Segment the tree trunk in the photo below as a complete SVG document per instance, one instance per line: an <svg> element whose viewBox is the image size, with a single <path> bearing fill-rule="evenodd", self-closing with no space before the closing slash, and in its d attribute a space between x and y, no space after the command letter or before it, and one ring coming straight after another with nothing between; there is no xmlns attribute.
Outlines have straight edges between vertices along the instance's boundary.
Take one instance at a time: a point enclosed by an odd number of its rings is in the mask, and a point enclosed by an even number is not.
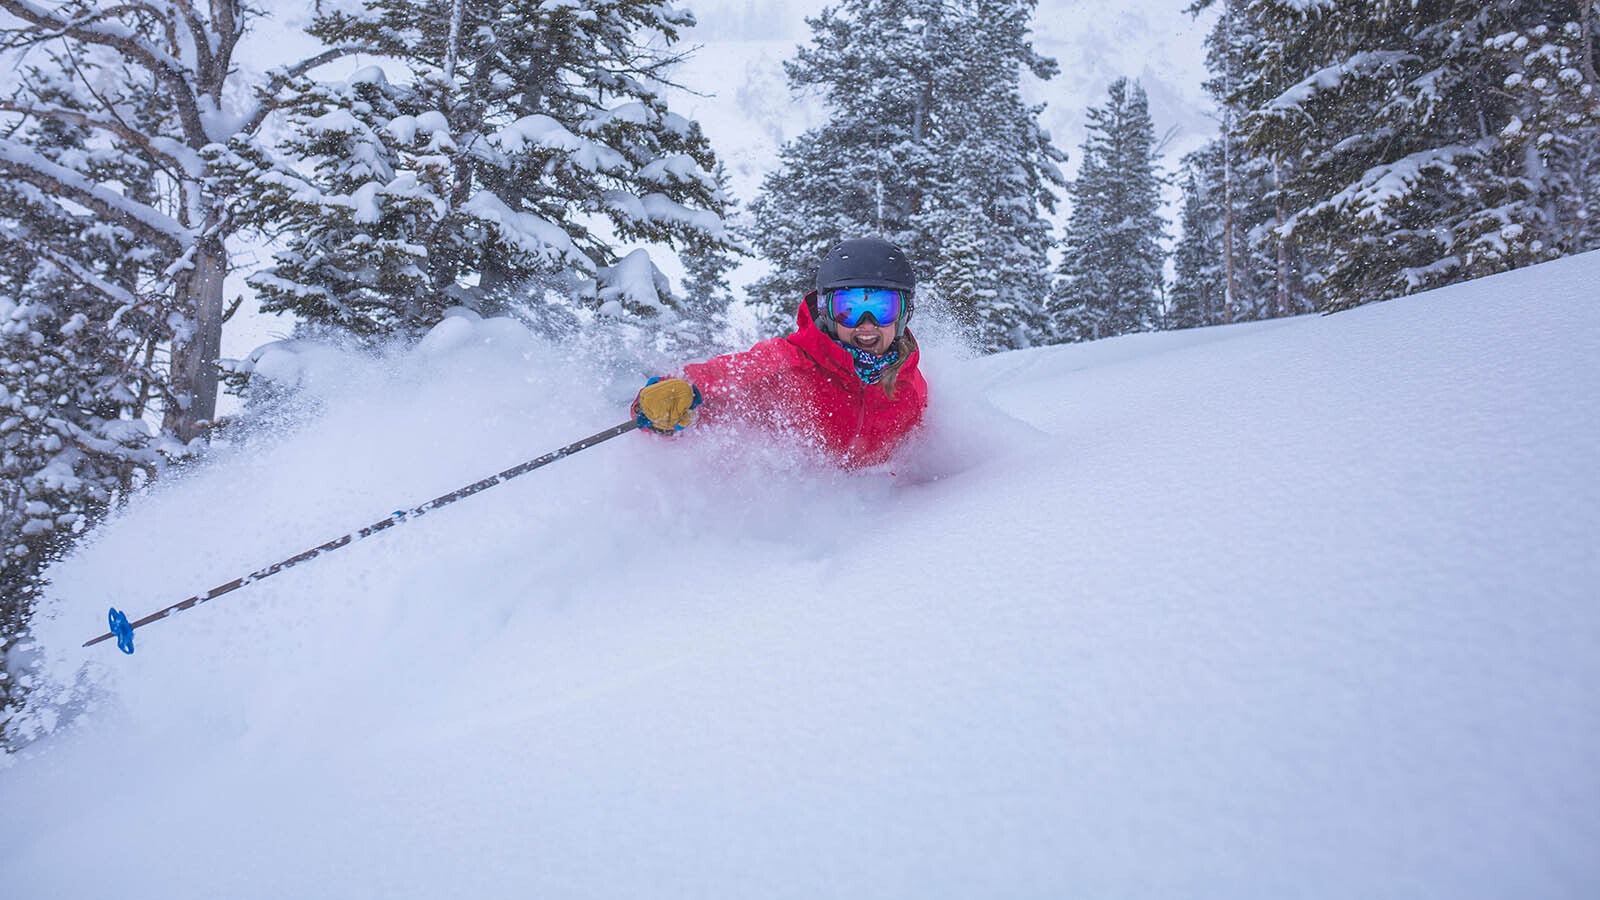
<svg viewBox="0 0 1600 900"><path fill-rule="evenodd" d="M1282 196L1282 181L1281 162L1275 158L1273 162L1275 227L1275 316L1285 317L1290 314L1288 279L1288 264L1287 241L1283 233L1286 216Z"/></svg>
<svg viewBox="0 0 1600 900"><path fill-rule="evenodd" d="M1222 57L1224 88L1223 117L1221 137L1223 142L1224 215L1223 228L1224 299L1222 314L1222 324L1232 324L1238 315L1238 301L1234 242L1236 229L1236 213L1234 203L1233 152L1233 133L1231 69L1233 62L1231 56L1233 46L1232 33L1232 2L1225 2L1223 10L1224 50Z"/></svg>
<svg viewBox="0 0 1600 900"><path fill-rule="evenodd" d="M1580 29L1582 73L1587 83L1594 84L1598 81L1594 58L1595 26L1596 9L1600 9L1600 3L1586 0L1580 5Z"/></svg>
<svg viewBox="0 0 1600 900"><path fill-rule="evenodd" d="M164 427L185 443L204 436L214 423L218 394L219 372L216 362L219 357L224 307L224 281L228 268L227 250L219 237L210 236L200 239L193 251L191 268L177 279L174 300L175 309L192 312L190 333L174 337L171 374L174 402L166 410Z"/></svg>

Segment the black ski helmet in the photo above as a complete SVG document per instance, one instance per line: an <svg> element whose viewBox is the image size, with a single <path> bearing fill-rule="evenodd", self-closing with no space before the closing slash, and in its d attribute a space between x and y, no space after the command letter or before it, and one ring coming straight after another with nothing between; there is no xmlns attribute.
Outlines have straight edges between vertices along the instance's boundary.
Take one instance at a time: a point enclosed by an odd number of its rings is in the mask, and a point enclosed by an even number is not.
<svg viewBox="0 0 1600 900"><path fill-rule="evenodd" d="M895 288L910 292L915 290L915 276L910 263L904 252L888 241L877 237L847 239L830 249L820 263L817 275L817 288L819 292L845 287L876 287Z"/></svg>
<svg viewBox="0 0 1600 900"><path fill-rule="evenodd" d="M895 334L897 338L904 333L914 308L915 273L906 254L887 240L876 237L846 239L829 250L820 263L817 274L818 307L823 307L825 300L820 296L833 289L849 287L895 288L905 292L904 311L896 322ZM823 328L830 334L836 334L835 323L824 313L818 316Z"/></svg>

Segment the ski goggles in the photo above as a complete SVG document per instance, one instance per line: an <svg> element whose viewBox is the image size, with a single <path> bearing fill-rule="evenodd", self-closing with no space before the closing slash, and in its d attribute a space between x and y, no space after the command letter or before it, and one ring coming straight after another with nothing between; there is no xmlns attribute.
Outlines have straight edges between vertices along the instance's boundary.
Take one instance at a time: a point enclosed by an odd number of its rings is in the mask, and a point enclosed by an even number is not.
<svg viewBox="0 0 1600 900"><path fill-rule="evenodd" d="M852 328L859 326L866 316L870 315L878 326L892 325L900 317L905 307L905 292L897 289L852 287L835 289L827 292L825 303L827 316L843 327Z"/></svg>

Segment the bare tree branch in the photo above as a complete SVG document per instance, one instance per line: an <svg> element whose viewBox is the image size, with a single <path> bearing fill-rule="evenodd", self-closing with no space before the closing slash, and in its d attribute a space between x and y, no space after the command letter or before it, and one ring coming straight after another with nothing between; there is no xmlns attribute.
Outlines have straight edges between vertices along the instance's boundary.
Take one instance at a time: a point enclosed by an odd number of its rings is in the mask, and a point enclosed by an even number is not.
<svg viewBox="0 0 1600 900"><path fill-rule="evenodd" d="M208 71L215 65L210 40L210 30L193 5L187 0L172 0L172 5L178 10L188 30L196 48L196 68L203 72ZM176 30L174 22L170 38L176 47Z"/></svg>

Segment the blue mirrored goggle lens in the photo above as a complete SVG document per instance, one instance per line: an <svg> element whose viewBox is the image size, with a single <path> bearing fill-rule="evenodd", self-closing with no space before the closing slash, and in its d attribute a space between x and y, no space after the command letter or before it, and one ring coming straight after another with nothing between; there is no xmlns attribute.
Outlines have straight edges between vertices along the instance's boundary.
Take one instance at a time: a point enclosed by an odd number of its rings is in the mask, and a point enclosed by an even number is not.
<svg viewBox="0 0 1600 900"><path fill-rule="evenodd" d="M893 324L900 316L903 306L903 292L895 289L865 288L844 288L831 291L828 298L828 315L841 326L852 328L859 326L869 313L879 326Z"/></svg>

